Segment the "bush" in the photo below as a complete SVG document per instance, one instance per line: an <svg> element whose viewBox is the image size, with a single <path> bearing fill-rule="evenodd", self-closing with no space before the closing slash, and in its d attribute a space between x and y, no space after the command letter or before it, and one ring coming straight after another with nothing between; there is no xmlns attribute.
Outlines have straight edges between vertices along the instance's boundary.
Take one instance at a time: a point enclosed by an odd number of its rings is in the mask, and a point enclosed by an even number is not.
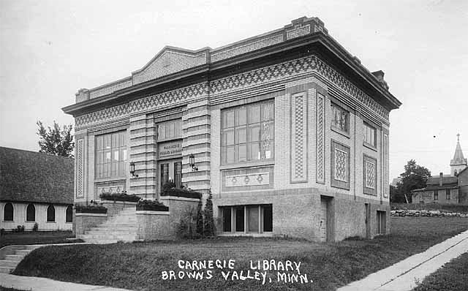
<svg viewBox="0 0 468 291"><path fill-rule="evenodd" d="M177 230L177 236L180 238L187 238L189 239L198 238L202 237L200 236L202 235L197 233L197 227L196 223L197 217L197 211L195 207L187 207L184 212L183 212L178 225Z"/></svg>
<svg viewBox="0 0 468 291"><path fill-rule="evenodd" d="M2 228L0 230L0 236L3 236L5 234L5 230L6 229Z"/></svg>
<svg viewBox="0 0 468 291"><path fill-rule="evenodd" d="M23 225L17 225L17 228L12 231L17 232L24 232L25 228L25 226Z"/></svg>
<svg viewBox="0 0 468 291"><path fill-rule="evenodd" d="M35 222L33 227L32 230L33 231L35 232L38 231L38 224L39 223Z"/></svg>
<svg viewBox="0 0 468 291"><path fill-rule="evenodd" d="M120 193L103 193L98 196L103 200L118 201L134 202L138 202L141 198L133 194L134 195L129 195L124 191Z"/></svg>
<svg viewBox="0 0 468 291"><path fill-rule="evenodd" d="M212 196L211 191L206 201L204 212L204 221L203 234L205 237L209 237L214 236L215 232L215 227L213 213L213 209Z"/></svg>
<svg viewBox="0 0 468 291"><path fill-rule="evenodd" d="M107 208L101 205L93 204L89 204L91 205L75 205L76 213L103 213L103 214L107 213Z"/></svg>
<svg viewBox="0 0 468 291"><path fill-rule="evenodd" d="M175 182L169 181L163 185L161 192L161 196L167 196L180 197L189 198L200 199L202 196L202 194L198 192L194 191L190 189L181 188L176 188Z"/></svg>
<svg viewBox="0 0 468 291"><path fill-rule="evenodd" d="M140 210L159 211L169 211L169 207L165 206L165 205L158 201L146 200L140 200L136 206L136 210Z"/></svg>

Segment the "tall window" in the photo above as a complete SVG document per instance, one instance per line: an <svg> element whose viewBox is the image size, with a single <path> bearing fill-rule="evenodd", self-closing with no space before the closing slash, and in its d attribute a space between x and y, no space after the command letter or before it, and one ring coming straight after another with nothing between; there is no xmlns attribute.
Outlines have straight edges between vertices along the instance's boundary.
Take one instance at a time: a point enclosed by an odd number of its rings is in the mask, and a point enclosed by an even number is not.
<svg viewBox="0 0 468 291"><path fill-rule="evenodd" d="M47 209L47 221L50 222L54 222L55 220L55 209L53 205L49 205Z"/></svg>
<svg viewBox="0 0 468 291"><path fill-rule="evenodd" d="M182 181L181 183L182 175L182 162L175 162L174 165L174 181L176 188L181 188L181 187Z"/></svg>
<svg viewBox="0 0 468 291"><path fill-rule="evenodd" d="M437 201L438 199L438 190L434 190L434 201Z"/></svg>
<svg viewBox="0 0 468 291"><path fill-rule="evenodd" d="M274 159L274 101L272 100L227 109L222 111L222 136L221 140L222 160L223 164L261 160Z"/></svg>
<svg viewBox="0 0 468 291"><path fill-rule="evenodd" d="M446 189L446 200L451 200L450 189Z"/></svg>
<svg viewBox="0 0 468 291"><path fill-rule="evenodd" d="M165 183L166 184L169 180L169 163L163 163L165 164L160 164L160 172L161 178L160 176L161 185L160 185L162 190L163 187Z"/></svg>
<svg viewBox="0 0 468 291"><path fill-rule="evenodd" d="M347 133L349 133L349 112L340 107L335 104L332 103L331 106L332 111L331 122L331 127L340 131Z"/></svg>
<svg viewBox="0 0 468 291"><path fill-rule="evenodd" d="M126 173L125 169L126 167L127 154L126 131L123 131L114 133L96 136L96 178L107 178L124 177Z"/></svg>
<svg viewBox="0 0 468 291"><path fill-rule="evenodd" d="M73 218L73 209L71 205L69 205L66 210L66 222L72 222Z"/></svg>
<svg viewBox="0 0 468 291"><path fill-rule="evenodd" d="M30 221L35 221L35 208L34 204L29 204L27 207L27 219L25 220Z"/></svg>
<svg viewBox="0 0 468 291"><path fill-rule="evenodd" d="M177 120L173 120L164 122L158 124L158 140L165 140L170 139L181 138L182 136L182 123L181 119L175 119Z"/></svg>
<svg viewBox="0 0 468 291"><path fill-rule="evenodd" d="M364 143L373 147L376 147L376 129L366 123L364 123Z"/></svg>
<svg viewBox="0 0 468 291"><path fill-rule="evenodd" d="M12 203L6 203L4 207L4 221L13 221L14 213L14 209Z"/></svg>

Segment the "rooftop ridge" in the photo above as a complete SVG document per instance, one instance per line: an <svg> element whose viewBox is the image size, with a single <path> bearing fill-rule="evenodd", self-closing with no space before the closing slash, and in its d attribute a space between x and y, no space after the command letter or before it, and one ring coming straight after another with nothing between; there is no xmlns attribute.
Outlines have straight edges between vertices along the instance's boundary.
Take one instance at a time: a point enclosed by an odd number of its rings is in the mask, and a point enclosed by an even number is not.
<svg viewBox="0 0 468 291"><path fill-rule="evenodd" d="M83 101L103 96L118 90L126 88L149 80L154 79L193 67L216 62L246 53L261 49L270 46L296 38L315 33L329 34L323 23L318 17L308 17L304 16L293 20L289 23L281 28L257 35L229 44L213 49L209 47L193 50L171 46L166 46L161 50L147 63L142 67L132 72L131 75L90 89L82 88L75 94L77 103ZM178 54L177 62L172 54ZM155 68L150 68L153 64ZM183 63L181 66L180 61Z"/></svg>

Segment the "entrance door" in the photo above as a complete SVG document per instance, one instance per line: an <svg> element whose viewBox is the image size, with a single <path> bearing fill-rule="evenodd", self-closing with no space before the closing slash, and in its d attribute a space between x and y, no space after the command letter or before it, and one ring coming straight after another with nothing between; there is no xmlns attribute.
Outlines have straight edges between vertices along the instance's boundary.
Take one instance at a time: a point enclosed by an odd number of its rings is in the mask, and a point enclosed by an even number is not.
<svg viewBox="0 0 468 291"><path fill-rule="evenodd" d="M321 199L320 219L319 222L319 229L320 241L325 242L327 241L328 237L327 224L328 226L328 202L326 199L322 198Z"/></svg>
<svg viewBox="0 0 468 291"><path fill-rule="evenodd" d="M182 184L182 163L181 159L177 159L175 160L171 160L161 161L158 163L159 175L159 181L160 193L165 183L166 184L169 180L175 183L176 188L181 188Z"/></svg>
<svg viewBox="0 0 468 291"><path fill-rule="evenodd" d="M371 219L370 216L371 212L370 211L370 207L369 203L365 203L365 220L366 234L366 238L370 239L371 238L370 229L370 223Z"/></svg>

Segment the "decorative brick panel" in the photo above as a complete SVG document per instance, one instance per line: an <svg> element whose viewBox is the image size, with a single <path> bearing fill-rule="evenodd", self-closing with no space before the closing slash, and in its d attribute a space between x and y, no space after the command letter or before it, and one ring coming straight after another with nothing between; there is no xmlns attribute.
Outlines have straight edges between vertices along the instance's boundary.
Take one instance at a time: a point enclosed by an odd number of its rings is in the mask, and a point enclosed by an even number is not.
<svg viewBox="0 0 468 291"><path fill-rule="evenodd" d="M77 141L76 160L76 198L84 198L84 139L80 139Z"/></svg>
<svg viewBox="0 0 468 291"><path fill-rule="evenodd" d="M323 94L317 93L316 119L316 177L317 183L325 183L325 98Z"/></svg>
<svg viewBox="0 0 468 291"><path fill-rule="evenodd" d="M291 155L291 182L294 183L307 182L308 178L307 155L308 150L307 143L307 94L303 92L292 95L291 100L291 149L290 147Z"/></svg>

